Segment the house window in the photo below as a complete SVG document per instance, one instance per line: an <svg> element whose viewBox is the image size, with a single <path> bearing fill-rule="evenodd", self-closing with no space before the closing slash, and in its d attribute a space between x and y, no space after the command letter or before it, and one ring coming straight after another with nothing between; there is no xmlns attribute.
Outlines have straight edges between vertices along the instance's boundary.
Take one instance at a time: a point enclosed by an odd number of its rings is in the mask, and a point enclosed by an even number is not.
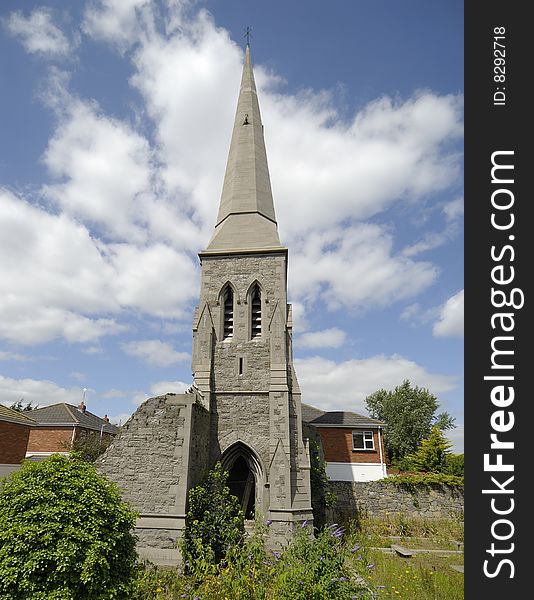
<svg viewBox="0 0 534 600"><path fill-rule="evenodd" d="M261 322L261 293L258 285L256 284L252 290L251 295L251 338L255 338L261 336L261 331L262 327Z"/></svg>
<svg viewBox="0 0 534 600"><path fill-rule="evenodd" d="M229 285L224 293L223 312L223 339L233 338L233 315L234 311L233 302L233 294L232 289Z"/></svg>
<svg viewBox="0 0 534 600"><path fill-rule="evenodd" d="M372 431L352 431L353 443L353 450L374 450L374 437Z"/></svg>

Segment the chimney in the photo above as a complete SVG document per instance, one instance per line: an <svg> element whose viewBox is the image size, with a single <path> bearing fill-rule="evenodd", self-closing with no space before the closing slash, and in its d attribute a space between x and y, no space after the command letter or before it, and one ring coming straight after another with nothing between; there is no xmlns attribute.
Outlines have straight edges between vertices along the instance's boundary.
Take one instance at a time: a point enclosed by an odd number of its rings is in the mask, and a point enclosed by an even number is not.
<svg viewBox="0 0 534 600"><path fill-rule="evenodd" d="M107 415L108 414L104 415L103 420L107 423L109 423L109 419Z"/></svg>
<svg viewBox="0 0 534 600"><path fill-rule="evenodd" d="M83 413L87 412L86 411L86 406L84 402L83 403L83 399L78 406L78 409Z"/></svg>

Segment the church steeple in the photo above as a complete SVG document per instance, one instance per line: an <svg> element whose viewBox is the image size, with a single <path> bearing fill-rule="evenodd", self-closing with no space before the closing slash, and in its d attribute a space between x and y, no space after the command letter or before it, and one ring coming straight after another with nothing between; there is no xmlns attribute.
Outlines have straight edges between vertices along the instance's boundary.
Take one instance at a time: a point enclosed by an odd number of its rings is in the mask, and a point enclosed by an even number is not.
<svg viewBox="0 0 534 600"><path fill-rule="evenodd" d="M281 247L278 234L270 181L260 112L249 48L247 44L238 102L218 215L214 233L205 251L254 250Z"/></svg>

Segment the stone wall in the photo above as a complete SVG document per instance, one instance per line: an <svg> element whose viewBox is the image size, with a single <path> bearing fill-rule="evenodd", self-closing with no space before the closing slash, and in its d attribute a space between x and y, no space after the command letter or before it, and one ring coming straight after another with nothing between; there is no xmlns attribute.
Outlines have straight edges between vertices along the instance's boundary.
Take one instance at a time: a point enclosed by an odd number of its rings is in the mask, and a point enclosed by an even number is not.
<svg viewBox="0 0 534 600"><path fill-rule="evenodd" d="M351 482L333 481L329 484L331 490L337 495L338 501L335 507L329 511L328 520L332 522L342 522L359 514L364 514L381 517L400 513L407 517L439 518L463 515L464 505L464 492L463 487L459 488L447 486L423 487L413 494L407 490L391 484L384 484L379 481L361 482Z"/></svg>
<svg viewBox="0 0 534 600"><path fill-rule="evenodd" d="M137 549L140 557L162 565L177 565L181 559L177 546L184 527L188 487L195 486L208 470L209 438L209 412L202 407L196 394L169 394L152 398L142 404L123 427L120 433L96 464L97 470L117 484L125 501L140 514L136 524L135 532L138 537Z"/></svg>

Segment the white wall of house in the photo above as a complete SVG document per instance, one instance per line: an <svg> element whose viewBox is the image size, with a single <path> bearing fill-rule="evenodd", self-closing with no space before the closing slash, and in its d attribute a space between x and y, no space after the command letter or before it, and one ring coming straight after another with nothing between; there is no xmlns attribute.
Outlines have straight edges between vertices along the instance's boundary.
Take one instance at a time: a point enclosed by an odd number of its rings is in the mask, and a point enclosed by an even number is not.
<svg viewBox="0 0 534 600"><path fill-rule="evenodd" d="M387 476L385 463L354 463L328 462L326 466L326 472L329 480L334 481L372 481L381 479Z"/></svg>

